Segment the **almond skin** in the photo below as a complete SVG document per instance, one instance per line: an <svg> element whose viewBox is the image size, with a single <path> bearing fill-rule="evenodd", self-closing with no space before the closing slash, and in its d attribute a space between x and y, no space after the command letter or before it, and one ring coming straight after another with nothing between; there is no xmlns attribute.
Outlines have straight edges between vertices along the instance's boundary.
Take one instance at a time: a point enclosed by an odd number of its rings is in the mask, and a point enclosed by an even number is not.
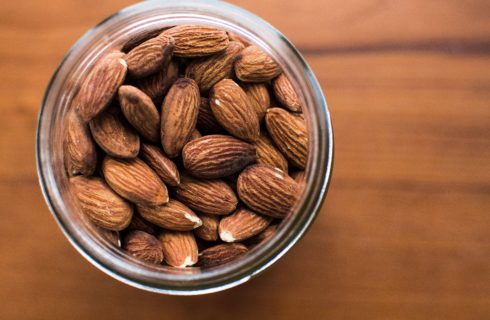
<svg viewBox="0 0 490 320"><path fill-rule="evenodd" d="M198 260L198 248L193 233L191 232L165 231L158 236L162 246L165 261L168 265L179 268L184 268L196 264Z"/></svg>
<svg viewBox="0 0 490 320"><path fill-rule="evenodd" d="M175 61L171 61L167 66L163 68L159 71L154 74L142 79L140 79L136 82L136 86L147 95L156 103L161 102L171 86L175 81L178 77L178 65Z"/></svg>
<svg viewBox="0 0 490 320"><path fill-rule="evenodd" d="M308 156L308 134L304 120L296 116L281 108L272 108L267 111L265 122L269 133L275 144L281 152L290 162L294 166L300 169L305 169Z"/></svg>
<svg viewBox="0 0 490 320"><path fill-rule="evenodd" d="M276 78L272 83L275 96L280 103L291 112L301 112L302 108L300 100L293 86L287 76L283 73Z"/></svg>
<svg viewBox="0 0 490 320"><path fill-rule="evenodd" d="M277 224L272 224L274 225L270 225L264 230L260 233L253 237L248 239L245 242L247 246L249 246L253 247L269 239L276 233L278 226Z"/></svg>
<svg viewBox="0 0 490 320"><path fill-rule="evenodd" d="M201 226L203 221L189 208L177 200L170 199L168 203L158 206L137 206L138 213L145 219L156 225L168 230L183 231L189 231Z"/></svg>
<svg viewBox="0 0 490 320"><path fill-rule="evenodd" d="M129 52L136 47L145 42L160 35L164 30L169 28L157 28L159 29L148 30L144 30L140 32L132 33L130 34L121 49L122 52L127 53Z"/></svg>
<svg viewBox="0 0 490 320"><path fill-rule="evenodd" d="M102 179L94 177L77 176L70 178L70 185L73 193L76 197L83 213L87 215L97 226L114 231L122 230L129 225L133 212L132 206L119 196L107 186Z"/></svg>
<svg viewBox="0 0 490 320"><path fill-rule="evenodd" d="M132 127L127 122L122 115L120 111L112 107L100 114L90 122L90 127L93 138L102 149L109 155L119 158L135 158L139 152L140 144L139 137Z"/></svg>
<svg viewBox="0 0 490 320"><path fill-rule="evenodd" d="M111 52L97 62L83 82L78 93L73 102L82 118L86 122L90 121L107 107L112 100L119 87L124 81L127 70L127 63L121 58L125 55L121 52Z"/></svg>
<svg viewBox="0 0 490 320"><path fill-rule="evenodd" d="M224 130L218 122L215 117L212 111L209 103L209 99L201 97L201 101L199 109L198 118L196 126L199 130L205 133L210 134L223 132Z"/></svg>
<svg viewBox="0 0 490 320"><path fill-rule="evenodd" d="M207 179L214 179L228 176L240 171L246 166L256 160L256 152L254 146L232 137L224 135L208 135L192 141L185 145L182 154L183 164L187 171L196 177Z"/></svg>
<svg viewBox="0 0 490 320"><path fill-rule="evenodd" d="M202 137L202 134L196 129L194 129L192 133L190 139L189 137L189 142L200 138Z"/></svg>
<svg viewBox="0 0 490 320"><path fill-rule="evenodd" d="M102 166L102 171L105 178L110 187L117 193L124 198L134 203L142 205L160 205L168 202L169 198L167 188L152 169L141 160L137 158L129 160L118 160L107 156L103 161Z"/></svg>
<svg viewBox="0 0 490 320"><path fill-rule="evenodd" d="M124 58L127 64L129 74L134 78L142 78L150 75L156 72L170 61L174 48L174 39L170 36L163 34L150 39L133 48Z"/></svg>
<svg viewBox="0 0 490 320"><path fill-rule="evenodd" d="M121 244L119 232L103 228L93 223L92 222L92 226L99 235L110 243L116 247L121 247Z"/></svg>
<svg viewBox="0 0 490 320"><path fill-rule="evenodd" d="M278 168L285 172L288 172L288 163L286 159L282 154L275 146L271 139L267 135L263 132L255 144L257 156L257 163L262 164L270 165Z"/></svg>
<svg viewBox="0 0 490 320"><path fill-rule="evenodd" d="M201 219L202 223L200 227L195 229L194 232L195 236L206 241L217 241L219 237L218 235L219 217L218 215L199 214L199 218Z"/></svg>
<svg viewBox="0 0 490 320"><path fill-rule="evenodd" d="M276 77L281 73L281 70L274 60L266 53L257 47L252 45L244 49L239 55L235 63L235 73L240 80L246 82L265 82L271 80Z"/></svg>
<svg viewBox="0 0 490 320"><path fill-rule="evenodd" d="M227 48L229 41L226 32L212 27L191 25L181 25L168 29L162 33L173 37L175 41L175 46L173 54L178 57L182 57L191 58L208 56L222 51Z"/></svg>
<svg viewBox="0 0 490 320"><path fill-rule="evenodd" d="M82 120L75 109L71 109L66 116L64 134L64 161L66 170L69 176L73 176L78 174L82 174L88 176L93 174L97 165L97 155L96 148L89 130L86 124Z"/></svg>
<svg viewBox="0 0 490 320"><path fill-rule="evenodd" d="M152 235L142 231L132 231L124 238L123 247L129 254L139 259L152 263L156 264L160 264L163 260L163 254L162 247L160 242L157 238Z"/></svg>
<svg viewBox="0 0 490 320"><path fill-rule="evenodd" d="M227 242L237 242L242 241L258 234L264 230L269 225L272 220L270 217L263 216L245 208L240 208L231 215L223 217L219 224L219 234L222 241Z"/></svg>
<svg viewBox="0 0 490 320"><path fill-rule="evenodd" d="M158 229L159 228L148 221L144 219L136 212L135 212L128 227L124 230L126 231L130 231L135 230L143 231L152 235L157 235Z"/></svg>
<svg viewBox="0 0 490 320"><path fill-rule="evenodd" d="M146 139L152 142L159 142L160 134L160 116L152 100L142 91L135 87L127 85L122 85L118 91L118 95L121 109L125 117L128 121L136 130L136 131Z"/></svg>
<svg viewBox="0 0 490 320"><path fill-rule="evenodd" d="M216 119L228 132L236 137L252 143L258 139L260 132L260 128L258 118L245 93L232 79L224 79L217 83L210 92L210 103L211 109Z"/></svg>
<svg viewBox="0 0 490 320"><path fill-rule="evenodd" d="M258 164L248 167L240 174L237 184L237 188L240 200L244 202L247 206L258 213L277 218L284 218L291 210L295 204L299 196L300 190L299 186L294 180L281 170L265 165Z"/></svg>
<svg viewBox="0 0 490 320"><path fill-rule="evenodd" d="M261 124L265 116L266 111L270 106L270 97L269 92L266 85L262 83L253 83L249 84L244 84L243 89L247 95L251 104L257 115Z"/></svg>
<svg viewBox="0 0 490 320"><path fill-rule="evenodd" d="M226 50L221 53L205 58L193 61L187 67L185 73L186 77L194 79L200 89L201 93L206 93L218 82L223 79L232 77L233 73L233 64L237 56L245 47L239 42L230 42Z"/></svg>
<svg viewBox="0 0 490 320"><path fill-rule="evenodd" d="M181 78L176 80L170 89L162 105L161 128L161 139L164 151L171 158L178 156L182 149L189 139L196 125L200 102L199 90L194 80L186 78Z"/></svg>
<svg viewBox="0 0 490 320"><path fill-rule="evenodd" d="M220 180L197 180L187 176L182 177L180 185L175 190L175 197L180 201L192 209L203 213L219 215L225 215L234 211L238 203L236 196L232 189L224 182Z"/></svg>
<svg viewBox="0 0 490 320"><path fill-rule="evenodd" d="M180 175L176 165L173 161L164 155L162 151L158 147L151 145L147 144L143 144L141 148L140 155L143 160L155 171L165 184L172 186L178 186L180 182Z"/></svg>
<svg viewBox="0 0 490 320"><path fill-rule="evenodd" d="M224 264L232 261L244 254L248 251L247 247L241 244L235 243L220 244L204 250L200 253L199 258L199 266L205 268L212 267Z"/></svg>
<svg viewBox="0 0 490 320"><path fill-rule="evenodd" d="M230 41L234 41L239 42L245 47L246 47L250 46L250 42L244 38L234 33L230 32L228 32L228 36L230 40Z"/></svg>

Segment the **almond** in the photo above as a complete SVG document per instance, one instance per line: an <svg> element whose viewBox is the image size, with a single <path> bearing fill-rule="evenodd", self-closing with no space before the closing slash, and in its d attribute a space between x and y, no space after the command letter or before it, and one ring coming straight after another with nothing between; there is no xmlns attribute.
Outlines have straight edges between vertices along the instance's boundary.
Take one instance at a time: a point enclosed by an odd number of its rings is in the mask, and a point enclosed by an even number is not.
<svg viewBox="0 0 490 320"><path fill-rule="evenodd" d="M136 212L135 211L132 218L130 223L126 229L126 231L130 231L135 230L143 231L150 234L155 235L157 234L158 228L158 227L148 221L144 219Z"/></svg>
<svg viewBox="0 0 490 320"><path fill-rule="evenodd" d="M122 116L120 111L112 107L100 114L90 122L90 127L93 138L102 149L108 154L114 157L123 158L135 158L139 152L140 144L139 136L137 134Z"/></svg>
<svg viewBox="0 0 490 320"><path fill-rule="evenodd" d="M247 245L253 247L258 245L269 239L276 233L278 226L277 224L272 224L274 225L270 225L264 230L260 233L253 237L248 239L245 242Z"/></svg>
<svg viewBox="0 0 490 320"><path fill-rule="evenodd" d="M299 97L296 92L288 77L283 73L277 77L272 83L275 96L282 106L293 112L301 112L302 108L301 103Z"/></svg>
<svg viewBox="0 0 490 320"><path fill-rule="evenodd" d="M137 206L137 209L140 215L145 219L156 225L169 230L182 231L190 231L202 225L202 222L198 216L188 207L176 200L170 199L169 202L163 205L155 206Z"/></svg>
<svg viewBox="0 0 490 320"><path fill-rule="evenodd" d="M232 77L233 73L233 64L237 55L245 48L240 42L230 42L226 50L221 53L212 56L208 58L199 59L192 62L187 66L185 73L186 77L194 79L200 89L201 93L206 93L218 82L223 79Z"/></svg>
<svg viewBox="0 0 490 320"><path fill-rule="evenodd" d="M160 116L152 100L142 91L135 87L127 85L123 85L119 89L118 93L121 109L125 117L131 125L135 128L138 133L148 140L154 142L159 142L160 134Z"/></svg>
<svg viewBox="0 0 490 320"><path fill-rule="evenodd" d="M296 167L301 169L305 169L308 156L308 135L305 123L302 119L293 115L284 109L278 108L272 108L267 110L266 119L266 125L269 133L275 144L286 158Z"/></svg>
<svg viewBox="0 0 490 320"><path fill-rule="evenodd" d="M281 72L281 70L274 60L266 53L257 47L252 45L244 49L239 55L235 63L235 73L240 80L246 82L266 82L278 76Z"/></svg>
<svg viewBox="0 0 490 320"><path fill-rule="evenodd" d="M150 39L133 48L124 58L127 64L128 72L133 78L142 78L157 72L159 70L171 60L174 47L174 39L170 36L163 34Z"/></svg>
<svg viewBox="0 0 490 320"><path fill-rule="evenodd" d="M81 174L88 176L94 173L97 164L97 155L96 148L91 136L89 129L78 114L75 109L71 109L66 116L64 134L64 162L67 173L71 176Z"/></svg>
<svg viewBox="0 0 490 320"><path fill-rule="evenodd" d="M178 156L182 149L189 139L195 127L199 110L200 100L199 90L194 80L186 78L180 78L173 84L164 100L162 107L161 128L161 139L164 151L171 158Z"/></svg>
<svg viewBox="0 0 490 320"><path fill-rule="evenodd" d="M164 231L159 237L160 242L161 242L165 260L167 264L174 267L183 268L194 265L198 260L198 248L193 233L191 232Z"/></svg>
<svg viewBox="0 0 490 320"><path fill-rule="evenodd" d="M89 217L95 224L103 228L116 231L126 228L130 222L133 212L132 207L107 186L102 179L94 177L77 176L70 178L70 183L73 194L77 197L80 206L83 213Z"/></svg>
<svg viewBox="0 0 490 320"><path fill-rule="evenodd" d="M208 241L217 241L218 239L219 216L216 215L200 214L198 215L202 222L202 225L194 230L194 234L199 238Z"/></svg>
<svg viewBox="0 0 490 320"><path fill-rule="evenodd" d="M234 211L238 203L236 196L231 188L224 182L220 180L197 180L187 176L183 176L180 185L175 190L175 197L193 210L209 214L224 215L228 214Z"/></svg>
<svg viewBox="0 0 490 320"><path fill-rule="evenodd" d="M230 133L238 138L242 139L249 142L253 142L257 140L260 134L260 130L258 118L245 93L233 80L225 79L217 83L210 92L210 103L211 109L218 122Z"/></svg>
<svg viewBox="0 0 490 320"><path fill-rule="evenodd" d="M199 266L204 268L218 266L232 261L244 254L248 251L247 247L241 244L235 243L220 244L204 250L200 253L199 258Z"/></svg>
<svg viewBox="0 0 490 320"><path fill-rule="evenodd" d="M119 232L103 228L93 223L92 222L92 226L97 233L104 239L108 241L111 244L116 247L121 247L121 244Z"/></svg>
<svg viewBox="0 0 490 320"><path fill-rule="evenodd" d="M277 149L273 143L266 134L267 133L263 132L255 144L257 157L257 163L262 164L270 165L278 168L285 172L288 172L288 163L286 159L281 152L277 150Z"/></svg>
<svg viewBox="0 0 490 320"><path fill-rule="evenodd" d="M180 181L180 175L176 165L173 161L164 155L162 151L158 147L151 145L147 144L143 144L141 148L140 156L158 175L166 185L175 186L179 185Z"/></svg>
<svg viewBox="0 0 490 320"><path fill-rule="evenodd" d="M237 186L239 197L249 208L259 213L276 218L284 218L291 210L295 204L299 196L300 189L298 184L282 170L265 165L258 164L248 167L241 173L238 179Z"/></svg>
<svg viewBox="0 0 490 320"><path fill-rule="evenodd" d="M250 163L255 162L256 158L256 154L254 146L232 137L223 135L208 135L192 141L185 146L182 152L183 163L188 172L197 177L207 179L215 179L231 175L241 170Z"/></svg>
<svg viewBox="0 0 490 320"><path fill-rule="evenodd" d="M225 242L238 242L247 239L260 233L269 225L272 219L258 214L250 210L244 208L240 208L232 214L222 218L219 224L219 237Z"/></svg>
<svg viewBox="0 0 490 320"><path fill-rule="evenodd" d="M205 133L210 134L215 133L219 133L224 131L223 129L216 119L212 111L209 103L209 99L201 97L201 101L199 109L197 124L196 125L198 129Z"/></svg>
<svg viewBox="0 0 490 320"><path fill-rule="evenodd" d="M154 74L142 79L140 79L136 82L136 86L147 95L155 102L161 102L169 89L178 77L178 65L175 61L171 61L167 66L163 68L159 71Z"/></svg>
<svg viewBox="0 0 490 320"><path fill-rule="evenodd" d="M174 55L180 57L184 57L188 58L193 57L201 57L206 56L223 51L227 48L229 41L226 32L212 27L191 25L181 25L168 29L162 33L173 37L175 41Z"/></svg>
<svg viewBox="0 0 490 320"><path fill-rule="evenodd" d="M119 87L124 81L127 69L127 63L121 58L125 55L121 52L111 52L97 62L86 78L83 81L80 89L73 102L82 118L86 122L90 121L107 107L112 100Z"/></svg>
<svg viewBox="0 0 490 320"><path fill-rule="evenodd" d="M202 137L202 134L196 129L194 129L192 133L190 139L189 137L189 142L200 138Z"/></svg>
<svg viewBox="0 0 490 320"><path fill-rule="evenodd" d="M168 192L166 187L153 170L141 160L137 158L129 160L118 160L107 156L103 161L102 166L102 170L105 178L110 187L121 196L126 199L137 204L144 205L158 205L166 203L169 201Z"/></svg>
<svg viewBox="0 0 490 320"><path fill-rule="evenodd" d="M156 29L149 29L140 31L136 31L133 33L129 34L125 42L122 47L121 51L127 53L133 49L146 41L156 37L161 34L164 30L169 28L160 28Z"/></svg>
<svg viewBox="0 0 490 320"><path fill-rule="evenodd" d="M270 106L270 97L269 92L266 85L262 83L253 83L249 84L244 84L243 89L247 95L251 104L257 115L260 123L262 122L265 116L266 111Z"/></svg>
<svg viewBox="0 0 490 320"><path fill-rule="evenodd" d="M152 263L156 264L160 264L163 260L163 254L162 247L160 242L157 238L152 235L142 231L132 231L124 238L123 247L129 254L139 259Z"/></svg>
<svg viewBox="0 0 490 320"><path fill-rule="evenodd" d="M240 36L235 33L231 32L228 32L228 36L230 41L235 41L240 43L245 47L246 47L250 46L250 42L244 38Z"/></svg>

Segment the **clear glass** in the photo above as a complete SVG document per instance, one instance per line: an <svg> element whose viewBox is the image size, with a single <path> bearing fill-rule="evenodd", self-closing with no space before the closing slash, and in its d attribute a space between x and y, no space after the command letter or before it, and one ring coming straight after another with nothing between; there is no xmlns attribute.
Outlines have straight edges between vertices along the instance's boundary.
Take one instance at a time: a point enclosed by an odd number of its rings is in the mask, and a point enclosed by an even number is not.
<svg viewBox="0 0 490 320"><path fill-rule="evenodd" d="M326 194L332 168L333 154L333 137L329 112L319 84L302 56L282 34L262 19L240 8L224 2L209 0L159 0L140 3L122 10L106 19L84 35L65 56L49 83L39 114L37 138L37 163L40 182L46 200L61 229L72 244L86 259L111 276L130 285L153 292L181 295L193 295L219 291L244 283L264 270L276 261L298 241L313 221ZM198 268L176 269L163 266L151 266L133 258L115 247L99 235L79 211L68 189L68 179L63 166L62 136L64 117L79 83L88 67L105 52L124 43L129 34L147 29L153 29L180 24L194 24L215 26L235 33L253 42L271 55L289 76L300 93L306 107L305 116L309 126L310 150L306 174L305 190L293 213L282 222L276 234L268 241L232 263L204 270Z"/></svg>

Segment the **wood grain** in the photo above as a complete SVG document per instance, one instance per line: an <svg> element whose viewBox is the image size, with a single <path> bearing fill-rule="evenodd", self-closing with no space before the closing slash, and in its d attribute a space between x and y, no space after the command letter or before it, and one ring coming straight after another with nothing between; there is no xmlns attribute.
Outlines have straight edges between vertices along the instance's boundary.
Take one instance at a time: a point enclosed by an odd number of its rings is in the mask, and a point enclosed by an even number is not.
<svg viewBox="0 0 490 320"><path fill-rule="evenodd" d="M306 0L300 1L232 1L266 19L287 35L305 55L325 91L334 123L336 146L335 170L330 190L320 215L302 242L262 276L240 287L217 294L188 298L162 296L141 291L119 283L91 266L66 241L44 203L37 181L34 156L34 140L38 108L45 88L57 64L68 49L86 30L110 14L135 1L44 1L22 0L2 3L0 7L0 100L2 106L0 145L0 250L3 254L0 265L0 319L48 319L94 318L101 314L106 318L144 318L189 319L199 314L200 319L444 319L490 319L490 39L490 2L483 0L453 1L339 1Z"/></svg>

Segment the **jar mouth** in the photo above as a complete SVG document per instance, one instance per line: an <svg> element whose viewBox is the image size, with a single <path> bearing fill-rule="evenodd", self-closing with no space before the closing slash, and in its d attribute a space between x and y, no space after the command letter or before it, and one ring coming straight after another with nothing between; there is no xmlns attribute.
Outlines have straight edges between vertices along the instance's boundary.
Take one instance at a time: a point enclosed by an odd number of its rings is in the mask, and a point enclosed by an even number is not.
<svg viewBox="0 0 490 320"><path fill-rule="evenodd" d="M127 284L149 291L178 295L192 295L220 291L243 283L266 269L283 255L299 240L316 216L328 188L333 164L333 135L330 116L322 91L314 75L298 51L282 34L260 18L249 12L230 4L212 0L187 0L176 2L172 0L143 2L124 9L107 18L85 34L67 53L56 70L48 86L39 111L36 141L36 161L40 185L49 208L66 237L83 256L102 271ZM250 40L271 55L296 84L303 96L303 100L308 107L307 118L310 130L310 151L306 173L307 186L295 210L281 225L273 237L234 262L221 266L200 271L196 269L174 270L160 266L154 267L134 259L86 228L82 221L73 219L76 208L67 196L67 179L60 154L54 151L60 149L61 123L82 74L99 55L114 44L114 39L122 39L127 32L155 26L161 27L181 24L193 24L210 25L234 32Z"/></svg>

